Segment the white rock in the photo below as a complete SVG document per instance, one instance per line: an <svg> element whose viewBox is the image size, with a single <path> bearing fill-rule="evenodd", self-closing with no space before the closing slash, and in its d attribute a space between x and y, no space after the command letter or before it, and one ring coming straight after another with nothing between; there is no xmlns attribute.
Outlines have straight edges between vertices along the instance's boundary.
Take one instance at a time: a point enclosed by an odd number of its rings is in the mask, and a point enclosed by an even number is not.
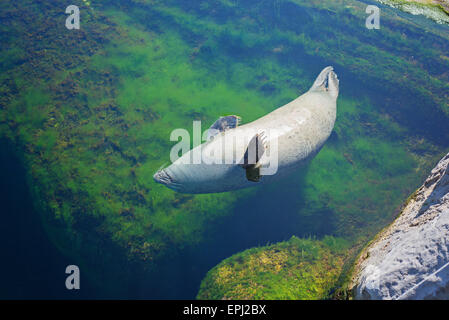
<svg viewBox="0 0 449 320"><path fill-rule="evenodd" d="M385 230L379 234L376 238L362 253L356 265L353 279L354 295L355 299L449 299L449 157L448 153L435 167L423 185L417 190L396 220Z"/></svg>

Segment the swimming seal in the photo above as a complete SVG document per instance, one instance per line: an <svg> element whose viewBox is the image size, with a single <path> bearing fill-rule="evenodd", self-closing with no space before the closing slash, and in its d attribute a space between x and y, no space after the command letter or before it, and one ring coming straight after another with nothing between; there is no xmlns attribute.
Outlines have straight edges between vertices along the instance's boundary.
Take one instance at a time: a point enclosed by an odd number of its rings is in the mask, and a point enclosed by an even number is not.
<svg viewBox="0 0 449 320"><path fill-rule="evenodd" d="M240 118L234 115L221 117L209 128L207 141L187 152L169 166L156 172L153 178L157 182L162 184L175 191L183 193L212 193L229 191L271 182L278 177L288 175L294 170L314 157L319 151L332 132L336 118L337 99L339 91L339 81L331 66L322 70L309 91L289 103L254 121L240 126ZM195 157L201 161L192 161Z"/></svg>

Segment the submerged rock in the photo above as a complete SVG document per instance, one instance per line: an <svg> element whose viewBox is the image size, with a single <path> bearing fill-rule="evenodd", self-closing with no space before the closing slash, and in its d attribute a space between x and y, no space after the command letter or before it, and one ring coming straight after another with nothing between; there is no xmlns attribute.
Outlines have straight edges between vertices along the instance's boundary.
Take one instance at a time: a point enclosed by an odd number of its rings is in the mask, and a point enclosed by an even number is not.
<svg viewBox="0 0 449 320"><path fill-rule="evenodd" d="M437 165L424 183L410 198L404 209L397 219L385 230L378 235L375 239L362 253L356 265L352 281L355 299L449 299L449 157L448 153Z"/></svg>
<svg viewBox="0 0 449 320"><path fill-rule="evenodd" d="M441 24L449 24L449 0L376 0L379 2L412 14L415 15L423 15Z"/></svg>
<svg viewBox="0 0 449 320"><path fill-rule="evenodd" d="M320 240L303 239L292 236L290 240L262 247L255 247L236 254L224 260L208 272L201 284L197 299L210 300L305 300L328 299L334 288L338 285L339 275L343 267L348 244L344 239L327 236Z"/></svg>

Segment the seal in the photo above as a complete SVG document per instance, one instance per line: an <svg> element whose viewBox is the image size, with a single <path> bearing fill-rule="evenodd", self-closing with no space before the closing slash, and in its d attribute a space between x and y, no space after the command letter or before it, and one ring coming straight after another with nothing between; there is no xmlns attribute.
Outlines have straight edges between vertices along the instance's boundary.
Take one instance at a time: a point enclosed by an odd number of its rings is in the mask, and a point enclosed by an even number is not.
<svg viewBox="0 0 449 320"><path fill-rule="evenodd" d="M323 69L316 79L309 91L283 106L260 118L244 125L240 125L240 117L234 115L221 117L210 127L207 133L207 141L187 152L168 167L157 171L153 177L155 181L162 184L175 191L183 193L212 193L229 191L272 182L278 178L292 173L295 169L311 160L320 150L332 132L336 118L337 101L339 90L339 81L332 66Z"/></svg>

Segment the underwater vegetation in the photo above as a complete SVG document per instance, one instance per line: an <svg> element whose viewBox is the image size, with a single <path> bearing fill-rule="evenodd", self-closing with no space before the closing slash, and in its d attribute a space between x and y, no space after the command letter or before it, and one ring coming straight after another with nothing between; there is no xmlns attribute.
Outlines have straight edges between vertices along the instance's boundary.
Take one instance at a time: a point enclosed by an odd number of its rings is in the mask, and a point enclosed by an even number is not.
<svg viewBox="0 0 449 320"><path fill-rule="evenodd" d="M206 272L220 261L237 253L236 268L245 268L265 250L280 250L288 256L278 277L275 266L254 266L256 271L247 273L231 269L218 280L230 284L215 288L215 267L204 280L199 297L248 297L323 298L330 293L357 251L373 235L392 220L403 199L414 190L449 145L449 35L447 26L422 25L398 16L389 7L383 10L381 31L365 29L365 4L355 1L240 0L190 1L125 1L91 2L73 1L82 11L81 30L65 30L63 9L56 0L1 1L0 136L16 144L18 156L22 159L35 204L39 210L48 235L63 253L75 260L88 275L102 285L112 278L141 284L140 293L124 292L118 283L110 284L111 296L194 297ZM336 126L327 144L309 166L275 186L211 195L181 195L156 184L152 178L154 172L169 161L170 133L175 128L192 129L192 120L201 120L205 130L221 115L238 114L244 123L256 119L307 91L316 75L325 65L333 65L340 78L340 93ZM279 287L256 293L252 284L263 286L288 273L290 268L293 277L305 276L300 291L289 293L289 281L279 283ZM329 235L346 242L346 253L329 248ZM257 246L288 239L294 235L299 238L266 247ZM242 279L241 291L227 291ZM226 282L226 274L236 275L236 280ZM232 257L218 266L229 266Z"/></svg>
<svg viewBox="0 0 449 320"><path fill-rule="evenodd" d="M313 300L327 298L342 269L346 244L344 240L326 236L320 241L315 241L311 239L300 239L294 236L290 240L259 248L251 248L226 259L209 271L202 283L197 299L219 299L230 300L234 299L247 300L278 300L302 299Z"/></svg>

